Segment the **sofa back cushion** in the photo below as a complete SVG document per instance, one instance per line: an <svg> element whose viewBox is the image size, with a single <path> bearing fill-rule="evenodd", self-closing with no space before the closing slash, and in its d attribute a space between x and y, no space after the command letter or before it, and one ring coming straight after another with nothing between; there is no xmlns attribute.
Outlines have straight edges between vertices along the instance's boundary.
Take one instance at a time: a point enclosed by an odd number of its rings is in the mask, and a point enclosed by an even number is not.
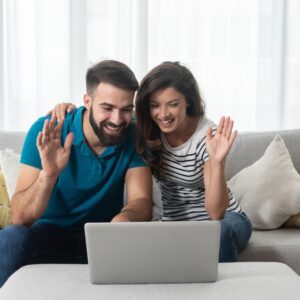
<svg viewBox="0 0 300 300"><path fill-rule="evenodd" d="M21 152L24 140L26 136L26 132L16 131L4 131L0 130L0 149L12 149L14 152L19 153Z"/></svg>
<svg viewBox="0 0 300 300"><path fill-rule="evenodd" d="M299 151L300 147L300 129L296 129L294 130L273 131L261 132L247 132L239 133L227 158L226 166L226 170L225 172L227 180L231 178L238 172L244 168L252 164L260 158L264 153L266 149L276 135L280 135L283 139L286 146L289 152L294 166L296 170L300 173L300 155Z"/></svg>

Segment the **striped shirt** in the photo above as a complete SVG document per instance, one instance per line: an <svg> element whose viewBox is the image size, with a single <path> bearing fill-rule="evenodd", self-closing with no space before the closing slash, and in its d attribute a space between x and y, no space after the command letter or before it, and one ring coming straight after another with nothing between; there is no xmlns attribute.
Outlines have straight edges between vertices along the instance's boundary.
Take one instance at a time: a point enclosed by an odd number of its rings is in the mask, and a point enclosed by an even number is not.
<svg viewBox="0 0 300 300"><path fill-rule="evenodd" d="M161 221L167 221L194 220L208 220L210 218L205 208L204 165L209 158L206 148L205 140L207 128L211 127L215 133L216 125L204 116L199 122L195 131L188 141L176 148L171 147L167 142L163 133L162 135L163 149L162 153L164 177L162 181L158 181L162 196L162 212ZM227 211L241 212L241 209L230 189L227 187L229 195L229 204Z"/></svg>

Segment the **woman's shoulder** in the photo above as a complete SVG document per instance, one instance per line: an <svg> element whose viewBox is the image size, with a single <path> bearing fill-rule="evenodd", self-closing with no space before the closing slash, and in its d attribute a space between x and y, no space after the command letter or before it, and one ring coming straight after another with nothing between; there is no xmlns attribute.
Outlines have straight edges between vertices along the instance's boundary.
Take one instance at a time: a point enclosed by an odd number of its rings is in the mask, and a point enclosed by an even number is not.
<svg viewBox="0 0 300 300"><path fill-rule="evenodd" d="M210 126L212 129L213 130L217 128L217 127L215 123L204 115L199 121L196 130L198 138L200 136L205 137L206 135L207 130Z"/></svg>

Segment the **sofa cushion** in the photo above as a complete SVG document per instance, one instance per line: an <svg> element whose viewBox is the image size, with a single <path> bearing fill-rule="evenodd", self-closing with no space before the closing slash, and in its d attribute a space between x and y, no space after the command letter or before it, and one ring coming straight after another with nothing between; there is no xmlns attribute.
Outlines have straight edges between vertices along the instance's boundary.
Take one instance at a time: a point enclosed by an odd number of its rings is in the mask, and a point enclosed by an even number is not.
<svg viewBox="0 0 300 300"><path fill-rule="evenodd" d="M300 213L296 215L291 217L291 218L286 221L283 225L283 227L293 227L297 228L300 227Z"/></svg>
<svg viewBox="0 0 300 300"><path fill-rule="evenodd" d="M4 175L2 171L0 171L0 228L2 228L6 226L7 225L11 224L10 204L5 182L4 177Z"/></svg>
<svg viewBox="0 0 300 300"><path fill-rule="evenodd" d="M261 157L264 153L266 149L276 135L280 135L284 141L292 159L293 164L296 170L300 173L300 157L299 153L300 145L300 129L296 129L292 130L271 131L257 132L243 132L239 133L227 157L226 162L226 167L225 172L227 180L231 179L232 177L244 168L251 165Z"/></svg>
<svg viewBox="0 0 300 300"><path fill-rule="evenodd" d="M260 231L256 230L252 232L251 238L246 248L240 253L239 257L239 261L275 261L284 263L288 265L296 272L300 275L300 261L299 257L300 241L300 234L298 228L280 228L280 229L265 231Z"/></svg>
<svg viewBox="0 0 300 300"><path fill-rule="evenodd" d="M234 176L228 183L240 204L242 208L246 213L250 219L254 228L259 229L272 229L280 227L288 218L300 212L300 177L294 167L287 149L281 137L276 136L266 150L264 154L260 159L250 166L244 169Z"/></svg>
<svg viewBox="0 0 300 300"><path fill-rule="evenodd" d="M17 179L19 174L20 164L20 155L14 152L13 150L9 149L3 149L5 150L0 150L0 166L2 171L3 171L8 193L9 198L10 200L15 190Z"/></svg>

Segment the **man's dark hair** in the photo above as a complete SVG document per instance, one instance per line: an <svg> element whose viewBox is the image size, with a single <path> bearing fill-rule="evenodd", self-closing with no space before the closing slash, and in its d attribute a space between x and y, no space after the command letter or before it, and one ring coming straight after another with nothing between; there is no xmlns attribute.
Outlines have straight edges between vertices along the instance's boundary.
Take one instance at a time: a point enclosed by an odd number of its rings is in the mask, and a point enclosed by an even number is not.
<svg viewBox="0 0 300 300"><path fill-rule="evenodd" d="M125 90L131 90L136 91L138 88L138 82L134 74L130 68L123 63L117 61L111 60L105 60L96 64L89 68L86 74L86 90L89 95L93 94L97 87L101 82L110 84Z"/></svg>

